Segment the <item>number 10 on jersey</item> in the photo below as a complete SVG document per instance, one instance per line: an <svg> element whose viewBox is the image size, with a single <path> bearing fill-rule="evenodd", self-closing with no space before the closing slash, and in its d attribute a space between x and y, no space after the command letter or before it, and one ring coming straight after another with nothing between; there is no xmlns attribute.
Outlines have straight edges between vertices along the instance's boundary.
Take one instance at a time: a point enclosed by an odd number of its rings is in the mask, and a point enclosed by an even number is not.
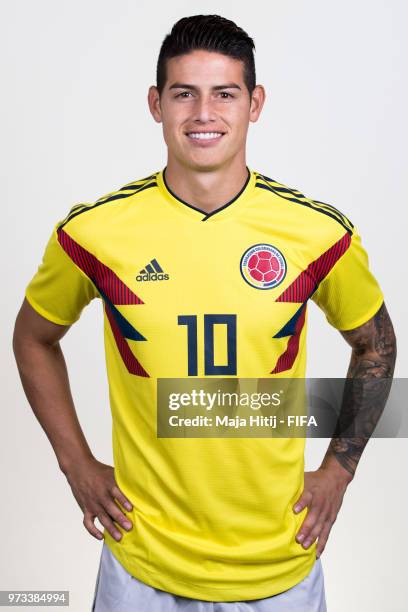
<svg viewBox="0 0 408 612"><path fill-rule="evenodd" d="M236 375L237 371L237 345L236 322L236 314L204 314L204 375ZM187 325L187 344L188 366L188 376L198 376L198 346L197 331L198 319L197 315L178 315L178 325ZM227 357L227 364L217 365L214 362L215 349L214 344L214 329L215 325L222 325L226 327Z"/></svg>

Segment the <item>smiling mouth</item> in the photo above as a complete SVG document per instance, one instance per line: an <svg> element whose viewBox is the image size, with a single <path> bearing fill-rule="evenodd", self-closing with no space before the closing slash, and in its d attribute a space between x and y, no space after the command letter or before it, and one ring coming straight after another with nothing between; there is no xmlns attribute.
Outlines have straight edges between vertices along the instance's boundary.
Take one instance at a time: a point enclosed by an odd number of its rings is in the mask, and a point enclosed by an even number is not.
<svg viewBox="0 0 408 612"><path fill-rule="evenodd" d="M224 132L219 132L213 131L215 132L187 132L186 134L189 138L197 140L215 140L221 138L224 134Z"/></svg>

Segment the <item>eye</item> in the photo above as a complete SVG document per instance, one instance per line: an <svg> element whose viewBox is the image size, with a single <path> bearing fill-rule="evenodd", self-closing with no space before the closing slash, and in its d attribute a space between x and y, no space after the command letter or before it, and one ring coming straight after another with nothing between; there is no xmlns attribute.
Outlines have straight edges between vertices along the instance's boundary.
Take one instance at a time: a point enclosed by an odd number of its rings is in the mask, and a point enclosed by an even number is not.
<svg viewBox="0 0 408 612"><path fill-rule="evenodd" d="M221 97L223 97L223 99L233 98L233 95L227 92L223 92L225 91L221 92L220 93Z"/></svg>
<svg viewBox="0 0 408 612"><path fill-rule="evenodd" d="M175 96L177 98L182 97L180 98L187 97L192 93L188 91L184 91L180 93Z"/></svg>

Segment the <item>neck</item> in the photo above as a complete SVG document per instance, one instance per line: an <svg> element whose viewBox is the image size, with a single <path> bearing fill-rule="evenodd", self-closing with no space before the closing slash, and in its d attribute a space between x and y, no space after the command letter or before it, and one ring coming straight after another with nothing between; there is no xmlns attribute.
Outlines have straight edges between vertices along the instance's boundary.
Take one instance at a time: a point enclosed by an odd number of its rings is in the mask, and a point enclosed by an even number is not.
<svg viewBox="0 0 408 612"><path fill-rule="evenodd" d="M209 171L196 170L182 165L176 160L169 157L165 172L165 180L170 190L178 197L187 203L207 213L213 212L233 199L242 189L248 177L248 171L246 166L245 159L232 161L231 164Z"/></svg>

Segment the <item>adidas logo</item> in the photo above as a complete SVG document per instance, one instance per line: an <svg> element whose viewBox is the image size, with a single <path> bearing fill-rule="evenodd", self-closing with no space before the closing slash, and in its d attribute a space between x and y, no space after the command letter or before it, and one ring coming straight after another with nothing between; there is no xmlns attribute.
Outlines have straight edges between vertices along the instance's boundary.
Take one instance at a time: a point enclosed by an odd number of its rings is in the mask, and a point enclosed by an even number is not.
<svg viewBox="0 0 408 612"><path fill-rule="evenodd" d="M154 281L169 280L169 274L165 273L155 258L146 265L144 269L140 270L139 274L135 277L137 281Z"/></svg>

